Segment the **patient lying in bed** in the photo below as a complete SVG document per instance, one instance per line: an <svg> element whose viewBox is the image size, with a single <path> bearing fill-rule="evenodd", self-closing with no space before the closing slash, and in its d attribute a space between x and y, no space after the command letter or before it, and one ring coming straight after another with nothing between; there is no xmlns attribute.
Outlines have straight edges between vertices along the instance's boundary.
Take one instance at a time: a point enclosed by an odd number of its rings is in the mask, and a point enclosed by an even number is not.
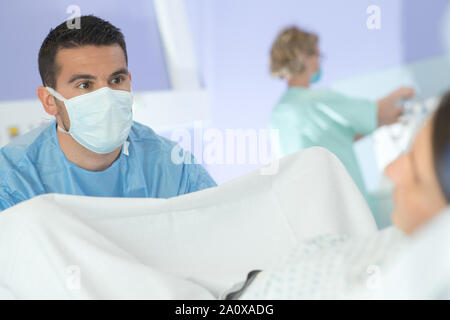
<svg viewBox="0 0 450 320"><path fill-rule="evenodd" d="M236 287L225 295L229 299L374 299L439 299L450 298L450 211L442 214L423 230L411 239L392 227L372 236L360 238L332 235L318 237L302 243L275 267L258 274L251 281L247 281L247 288L241 291L242 285Z"/></svg>
<svg viewBox="0 0 450 320"><path fill-rule="evenodd" d="M427 261L442 259L436 265L446 266L444 274L448 275L448 241L441 243L448 233L440 229L448 227L448 223L438 223L439 230L422 236L417 232L430 220L436 221L447 214L437 215L447 206L448 198L433 169L430 141L435 123L429 122L417 139L414 149L416 171L407 171L411 153L401 158L390 170L397 185L395 223L402 231L392 229L379 234L366 203L341 163L329 152L320 148L305 150L282 159L276 175L262 175L258 171L218 187L170 199L112 199L54 195L45 195L20 204L3 212L0 218L0 284L16 298L77 298L210 299L219 298L244 279L250 270L263 270L236 298L318 298L407 297L408 288L419 278L410 268L408 274L400 267L427 253ZM424 273L424 264L416 264L418 272ZM420 275L431 287L434 280ZM441 274L434 269L426 274ZM392 283L404 283L403 288ZM436 223L429 227L436 231ZM381 274L382 282L375 278ZM411 239L405 233L414 234Z"/></svg>
<svg viewBox="0 0 450 320"><path fill-rule="evenodd" d="M444 97L438 110L419 132L411 149L388 167L386 173L395 183L395 211L392 217L397 228L392 228L367 237L329 236L316 237L301 243L285 259L272 269L260 273L247 281L245 290L238 290L229 294L227 298L258 299L347 298L450 298L450 210L444 211L450 199L450 94Z"/></svg>

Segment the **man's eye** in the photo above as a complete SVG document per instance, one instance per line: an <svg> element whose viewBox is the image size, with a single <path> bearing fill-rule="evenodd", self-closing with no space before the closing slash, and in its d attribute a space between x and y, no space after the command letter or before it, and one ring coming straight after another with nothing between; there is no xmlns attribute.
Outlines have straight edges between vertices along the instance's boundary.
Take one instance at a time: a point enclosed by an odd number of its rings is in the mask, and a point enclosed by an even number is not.
<svg viewBox="0 0 450 320"><path fill-rule="evenodd" d="M118 84L122 83L124 79L121 77L117 77L113 79L112 82L114 84Z"/></svg>
<svg viewBox="0 0 450 320"><path fill-rule="evenodd" d="M90 83L88 82L84 82L80 84L79 83L78 88L83 89L89 89L90 85Z"/></svg>

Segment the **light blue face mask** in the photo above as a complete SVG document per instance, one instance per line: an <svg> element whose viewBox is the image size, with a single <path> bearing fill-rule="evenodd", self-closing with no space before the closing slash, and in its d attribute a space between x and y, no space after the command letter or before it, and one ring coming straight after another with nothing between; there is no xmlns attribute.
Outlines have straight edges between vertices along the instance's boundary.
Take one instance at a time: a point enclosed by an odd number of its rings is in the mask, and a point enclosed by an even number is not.
<svg viewBox="0 0 450 320"><path fill-rule="evenodd" d="M319 70L315 73L310 76L310 84L312 84L317 83L320 79L322 75L322 70L320 67Z"/></svg>
<svg viewBox="0 0 450 320"><path fill-rule="evenodd" d="M50 87L46 87L49 92L56 98L64 102L70 121L70 129L67 131L58 126L58 130L69 134L80 144L86 148L96 153L103 154L109 153L115 150L125 142L129 134L132 124L132 112L133 96L131 92L122 90L113 90L108 87L104 87L95 91L68 99L67 99Z"/></svg>

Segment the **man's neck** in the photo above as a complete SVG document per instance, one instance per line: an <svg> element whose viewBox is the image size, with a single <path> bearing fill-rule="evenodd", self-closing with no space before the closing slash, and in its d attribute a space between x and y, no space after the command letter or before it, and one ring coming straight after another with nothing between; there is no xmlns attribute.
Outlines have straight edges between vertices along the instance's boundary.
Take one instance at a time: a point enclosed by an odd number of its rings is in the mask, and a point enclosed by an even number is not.
<svg viewBox="0 0 450 320"><path fill-rule="evenodd" d="M288 79L288 88L295 87L309 88L310 84L310 77L307 73L303 73L305 74L295 76Z"/></svg>
<svg viewBox="0 0 450 320"><path fill-rule="evenodd" d="M107 154L101 154L95 153L87 149L74 140L70 134L59 131L56 127L57 137L59 145L62 151L65 155L68 160L81 168L91 171L102 171L110 167L113 162L120 156L122 146L112 152Z"/></svg>

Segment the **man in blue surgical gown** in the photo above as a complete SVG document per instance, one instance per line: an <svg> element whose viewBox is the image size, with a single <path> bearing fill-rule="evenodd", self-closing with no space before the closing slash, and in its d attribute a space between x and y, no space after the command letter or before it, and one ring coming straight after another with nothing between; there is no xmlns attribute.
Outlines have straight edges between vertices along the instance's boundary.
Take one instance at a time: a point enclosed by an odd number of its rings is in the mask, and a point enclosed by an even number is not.
<svg viewBox="0 0 450 320"><path fill-rule="evenodd" d="M10 144L0 149L0 211L38 195L48 193L111 197L146 197L167 198L215 186L215 182L203 167L195 162L193 156L177 148L175 143L157 135L153 130L132 120L131 74L127 70L128 60L123 33L108 22L93 16L82 16L80 29L71 29L64 22L50 32L41 47L39 54L39 69L44 86L38 87L38 96L46 112L55 117L55 121L16 139Z"/></svg>

